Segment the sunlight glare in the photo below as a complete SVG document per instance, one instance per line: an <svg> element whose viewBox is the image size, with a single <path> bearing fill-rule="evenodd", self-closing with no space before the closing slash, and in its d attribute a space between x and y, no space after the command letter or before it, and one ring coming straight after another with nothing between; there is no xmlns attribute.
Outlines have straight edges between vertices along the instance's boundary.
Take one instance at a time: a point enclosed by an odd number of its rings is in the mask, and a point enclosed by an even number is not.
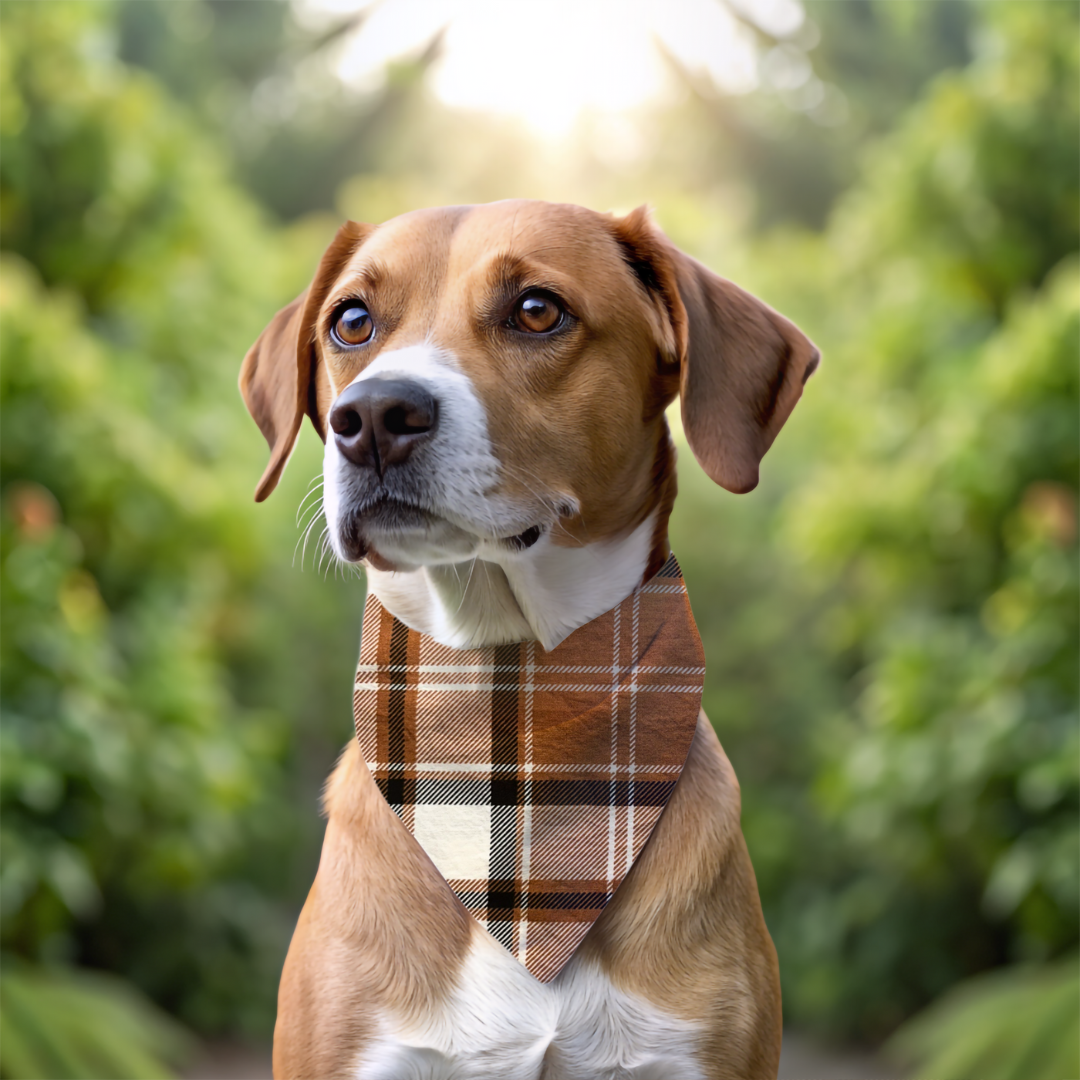
<svg viewBox="0 0 1080 1080"><path fill-rule="evenodd" d="M345 83L367 90L378 84L387 61L420 51L444 27L443 50L431 73L431 87L443 104L519 118L540 134L555 138L566 134L585 110L609 115L623 114L662 97L673 83L658 44L693 73L705 76L727 93L747 93L758 85L756 44L751 33L721 0L668 0L662 5L641 0L547 0L542 5L508 0L385 0L371 5L361 26L341 47L336 72ZM740 0L741 10L761 9L778 22L786 16L788 26L802 20L802 7L796 0ZM307 20L359 10L356 0L295 0Z"/></svg>
<svg viewBox="0 0 1080 1080"><path fill-rule="evenodd" d="M451 24L446 39L446 59L434 74L433 87L442 102L452 106L507 113L521 117L537 131L554 136L567 132L581 111L617 112L639 106L663 90L665 73L638 12L639 5L558 0L535 6L489 0L469 5Z"/></svg>

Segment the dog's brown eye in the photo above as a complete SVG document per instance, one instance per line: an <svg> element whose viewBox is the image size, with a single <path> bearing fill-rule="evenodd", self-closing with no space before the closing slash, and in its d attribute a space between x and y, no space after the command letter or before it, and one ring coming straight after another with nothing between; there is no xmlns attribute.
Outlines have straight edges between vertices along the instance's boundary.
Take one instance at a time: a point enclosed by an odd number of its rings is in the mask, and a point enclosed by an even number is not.
<svg viewBox="0 0 1080 1080"><path fill-rule="evenodd" d="M339 343L346 346L354 346L363 344L371 338L374 329L373 322L369 313L365 307L357 303L353 303L344 307L337 315L333 325L332 333Z"/></svg>
<svg viewBox="0 0 1080 1080"><path fill-rule="evenodd" d="M554 330L562 323L564 312L551 297L540 293L530 293L519 300L515 309L513 321L517 329L530 333L544 333Z"/></svg>

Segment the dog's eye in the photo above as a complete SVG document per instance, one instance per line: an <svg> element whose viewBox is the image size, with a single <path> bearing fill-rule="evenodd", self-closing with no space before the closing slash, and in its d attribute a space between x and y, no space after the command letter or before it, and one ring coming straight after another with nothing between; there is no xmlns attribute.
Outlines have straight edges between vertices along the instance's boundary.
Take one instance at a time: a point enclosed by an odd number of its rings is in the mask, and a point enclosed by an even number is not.
<svg viewBox="0 0 1080 1080"><path fill-rule="evenodd" d="M546 333L556 329L563 323L564 311L550 295L534 292L525 295L516 304L513 316L513 324L517 329L529 333Z"/></svg>
<svg viewBox="0 0 1080 1080"><path fill-rule="evenodd" d="M347 347L365 344L373 335L374 325L368 310L362 305L356 302L350 302L343 306L337 313L334 320L331 333L338 343Z"/></svg>

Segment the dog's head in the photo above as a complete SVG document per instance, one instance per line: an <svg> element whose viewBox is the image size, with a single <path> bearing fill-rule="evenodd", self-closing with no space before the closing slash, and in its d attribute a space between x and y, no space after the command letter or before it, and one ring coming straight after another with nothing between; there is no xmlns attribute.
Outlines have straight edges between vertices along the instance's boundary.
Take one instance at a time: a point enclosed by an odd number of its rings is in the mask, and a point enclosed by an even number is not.
<svg viewBox="0 0 1080 1080"><path fill-rule="evenodd" d="M820 361L817 349L794 325L764 304L675 249L651 224L643 208L619 219L569 205L510 201L488 205L421 210L376 226L347 223L338 231L306 292L276 315L245 358L239 384L248 407L269 443L272 456L255 494L262 501L275 487L295 444L305 411L326 444L324 503L333 550L344 560L403 570L478 557L500 560L522 556L540 542L573 547L615 537L637 526L672 497L671 452L663 411L679 393L686 439L707 474L730 491L747 492L757 484L759 464Z"/></svg>

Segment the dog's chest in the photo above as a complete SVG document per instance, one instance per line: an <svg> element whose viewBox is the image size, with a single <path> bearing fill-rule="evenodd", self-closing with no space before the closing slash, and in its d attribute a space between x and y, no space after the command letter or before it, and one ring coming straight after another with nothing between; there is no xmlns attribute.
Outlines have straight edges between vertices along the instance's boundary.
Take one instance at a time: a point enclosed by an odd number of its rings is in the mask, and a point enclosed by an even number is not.
<svg viewBox="0 0 1080 1080"><path fill-rule="evenodd" d="M484 932L477 930L454 992L437 1006L411 1019L382 1014L376 1039L365 1047L353 1071L357 1080L624 1080L696 1080L705 1076L697 1062L699 1026L663 1012L643 998L617 990L594 964L573 958L554 981L542 985Z"/></svg>

